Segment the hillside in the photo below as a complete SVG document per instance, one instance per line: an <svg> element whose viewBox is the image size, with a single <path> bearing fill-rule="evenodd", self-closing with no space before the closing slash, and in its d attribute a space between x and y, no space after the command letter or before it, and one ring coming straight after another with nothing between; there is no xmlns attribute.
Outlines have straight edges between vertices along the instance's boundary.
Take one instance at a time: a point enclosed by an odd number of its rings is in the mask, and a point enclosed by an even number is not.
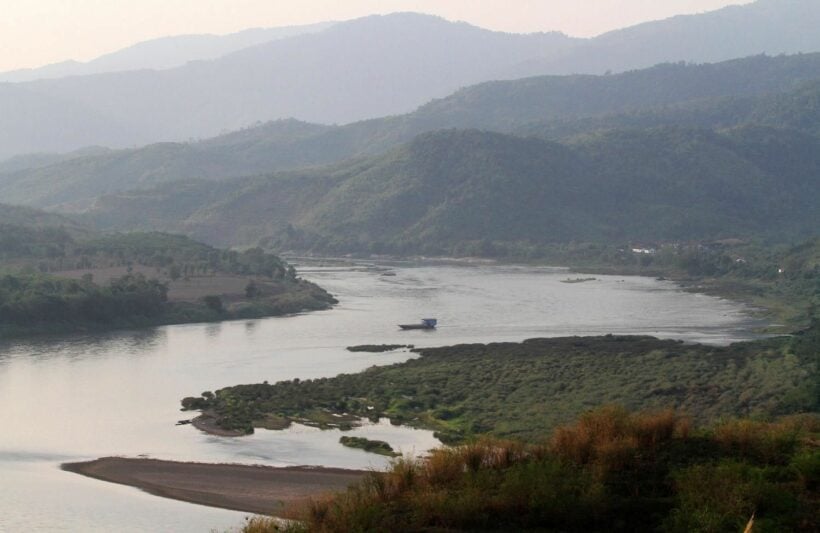
<svg viewBox="0 0 820 533"><path fill-rule="evenodd" d="M4 173L0 164L0 194L9 202L45 207L86 208L96 196L186 179L217 179L340 162L351 157L374 156L412 139L417 134L443 128L475 128L540 136L557 140L597 129L653 127L671 125L714 129L751 123L793 128L816 133L820 130L817 114L820 86L820 54L770 58L761 56L711 65L662 65L645 70L609 76L542 77L506 82L495 82L469 87L405 115L365 121L343 126L321 126L290 120L272 122L195 143L162 143L136 149L110 151L84 156L77 154L49 165L30 158L31 168L12 167Z"/></svg>
<svg viewBox="0 0 820 533"><path fill-rule="evenodd" d="M194 182L100 198L87 216L102 227L163 228L187 233L207 242L273 245L278 248L321 251L492 255L492 241L542 244L574 241L683 240L746 236L811 236L820 225L820 187L816 187L820 166L820 139L791 130L749 127L722 133L669 127L646 130L616 130L588 135L566 144L473 130L452 130L425 134L387 154L330 167L217 183Z"/></svg>
<svg viewBox="0 0 820 533"><path fill-rule="evenodd" d="M71 228L79 230L84 228L75 220L61 215L27 207L3 204L0 204L0 224L14 225L32 227L60 227Z"/></svg>

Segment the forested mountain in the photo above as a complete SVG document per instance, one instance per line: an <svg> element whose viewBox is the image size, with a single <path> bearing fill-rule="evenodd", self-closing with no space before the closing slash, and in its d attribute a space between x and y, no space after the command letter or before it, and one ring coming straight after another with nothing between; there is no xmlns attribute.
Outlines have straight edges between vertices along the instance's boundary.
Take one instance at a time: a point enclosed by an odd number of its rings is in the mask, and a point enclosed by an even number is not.
<svg viewBox="0 0 820 533"><path fill-rule="evenodd" d="M330 27L333 23L329 22L298 26L269 28L255 28L225 35L214 35L206 34L173 36L147 40L84 62L70 60L37 68L23 69L0 73L0 82L19 82L133 70L150 69L160 70L181 66L191 61L211 60L249 47L296 35L316 33Z"/></svg>
<svg viewBox="0 0 820 533"><path fill-rule="evenodd" d="M161 71L147 70L90 75L15 84L23 92L3 95L4 105L19 111L20 116L6 118L0 126L0 158L27 152L72 150L90 144L117 147L207 137L262 121L290 118L327 124L341 123L407 112L433 98L440 98L472 83L547 74L620 72L668 61L715 61L752 55L820 51L820 38L815 30L820 22L820 5L812 0L762 1L709 13L644 24L591 39L575 39L554 32L525 35L494 32L433 17L408 13L369 17L341 23L317 33L296 36L253 46L207 61L198 61ZM23 98L23 94L65 103L68 109L87 109L88 115L103 122L97 125L81 116L38 116L38 101ZM48 132L53 129L84 132L78 137L56 137ZM12 132L17 133L14 144L2 142ZM123 55L114 61L128 63Z"/></svg>
<svg viewBox="0 0 820 533"><path fill-rule="evenodd" d="M796 131L750 126L719 134L706 130L663 128L644 130L615 130L586 136L565 144L488 132L450 130L421 135L412 142L381 156L330 167L227 182L194 182L100 198L88 217L102 227L164 228L185 232L210 243L264 244L304 251L457 254L490 254L494 242L543 244L573 241L680 240L759 236L771 237L812 235L820 225L820 139Z"/></svg>
<svg viewBox="0 0 820 533"><path fill-rule="evenodd" d="M117 150L84 150L63 155L45 154L15 157L0 163L0 194L6 201L43 207L59 206L67 211L85 208L99 195L193 178L214 179L264 173L274 169L314 165L316 152L299 149L301 143L332 128L289 120L276 122L196 143L158 143L141 148Z"/></svg>
<svg viewBox="0 0 820 533"><path fill-rule="evenodd" d="M272 122L194 144L164 143L137 149L107 151L34 168L3 173L0 164L0 194L6 201L43 207L60 206L65 209L85 208L99 195L193 178L217 179L332 163L351 158L373 156L410 140L419 133L445 128L478 128L558 139L601 129L653 127L671 125L714 129L753 123L818 132L820 54L774 57L761 56L711 65L662 65L646 70L608 76L539 77L513 81L487 83L465 89L424 106L410 114L333 127L308 124L292 120Z"/></svg>

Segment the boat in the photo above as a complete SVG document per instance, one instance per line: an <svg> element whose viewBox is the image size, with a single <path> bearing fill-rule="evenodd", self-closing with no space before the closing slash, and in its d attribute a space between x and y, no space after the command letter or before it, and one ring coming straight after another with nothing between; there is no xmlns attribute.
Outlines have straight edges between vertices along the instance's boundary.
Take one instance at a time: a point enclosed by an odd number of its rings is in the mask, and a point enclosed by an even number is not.
<svg viewBox="0 0 820 533"><path fill-rule="evenodd" d="M437 324L437 319L433 318L426 318L421 320L421 322L416 324L400 324L399 327L403 330L410 330L423 329L428 330L435 329Z"/></svg>

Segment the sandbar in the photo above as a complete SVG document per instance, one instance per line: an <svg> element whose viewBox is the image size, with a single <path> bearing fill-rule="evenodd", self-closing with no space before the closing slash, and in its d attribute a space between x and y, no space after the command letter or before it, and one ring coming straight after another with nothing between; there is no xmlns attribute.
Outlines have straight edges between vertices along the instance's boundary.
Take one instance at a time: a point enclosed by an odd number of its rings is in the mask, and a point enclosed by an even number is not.
<svg viewBox="0 0 820 533"><path fill-rule="evenodd" d="M139 488L151 494L193 503L245 512L275 516L282 516L286 510L311 498L343 490L366 475L367 471L305 466L281 467L253 465L181 462L142 458L107 457L90 461L61 464L61 469L97 479Z"/></svg>

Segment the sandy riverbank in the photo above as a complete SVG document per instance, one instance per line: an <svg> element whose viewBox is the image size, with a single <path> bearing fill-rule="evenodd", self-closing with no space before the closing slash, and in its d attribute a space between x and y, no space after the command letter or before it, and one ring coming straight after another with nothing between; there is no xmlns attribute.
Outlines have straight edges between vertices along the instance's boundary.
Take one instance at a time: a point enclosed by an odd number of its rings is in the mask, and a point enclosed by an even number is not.
<svg viewBox="0 0 820 533"><path fill-rule="evenodd" d="M65 470L102 480L136 487L155 495L189 502L245 512L272 515L280 515L289 507L321 494L343 490L367 473L363 471L328 468L302 467L276 467L230 464L191 463L138 458L108 457L86 462L66 463L61 466Z"/></svg>

